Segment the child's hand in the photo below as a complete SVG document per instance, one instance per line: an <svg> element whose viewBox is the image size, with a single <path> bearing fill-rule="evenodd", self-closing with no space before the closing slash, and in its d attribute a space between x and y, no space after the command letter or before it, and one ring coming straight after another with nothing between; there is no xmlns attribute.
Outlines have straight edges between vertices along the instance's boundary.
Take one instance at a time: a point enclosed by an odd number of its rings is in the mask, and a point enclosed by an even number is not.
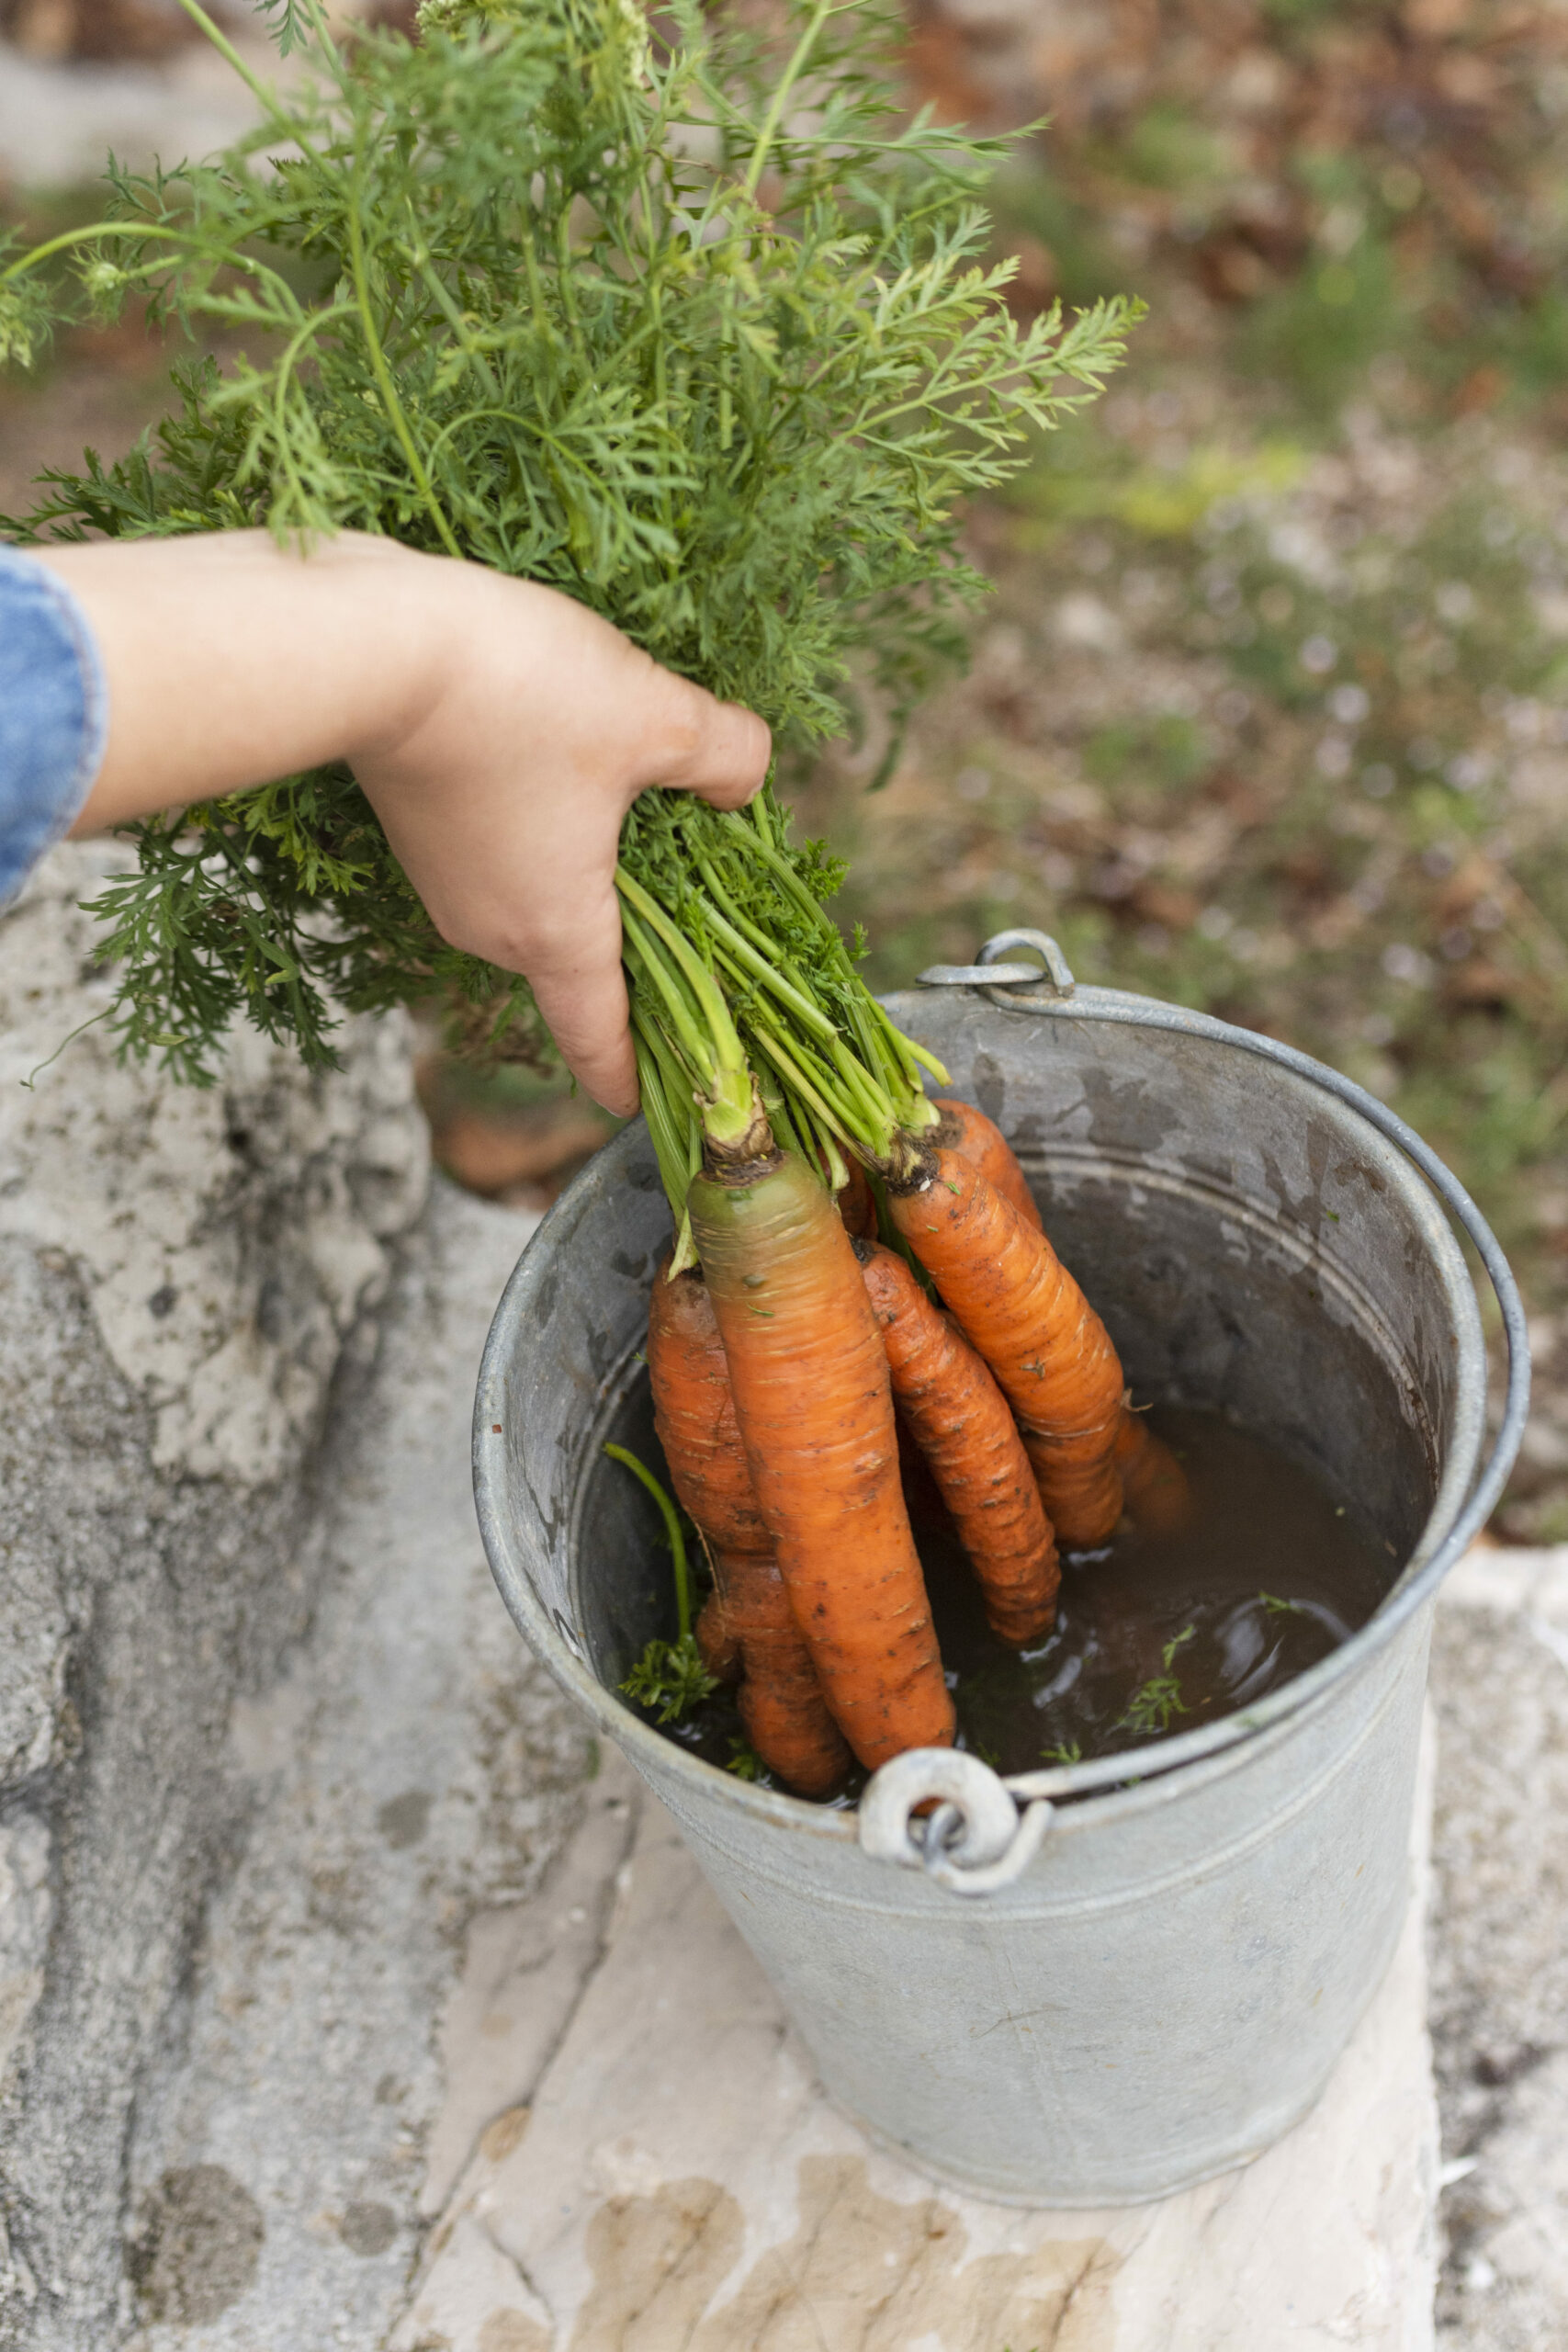
<svg viewBox="0 0 1568 2352"><path fill-rule="evenodd" d="M653 785L694 789L722 808L741 806L764 780L772 745L762 721L668 673L589 610L556 592L478 569L433 564L448 652L436 670L435 691L417 721L348 752L397 854L445 939L505 968L525 973L562 1055L589 1092L613 1112L635 1111L637 1092L620 956L621 926L614 879L621 822L637 792Z"/></svg>
<svg viewBox="0 0 1568 2352"><path fill-rule="evenodd" d="M547 588L350 533L300 559L257 532L50 549L41 557L69 582L90 619L109 685L107 759L75 830L85 832L343 757L353 768L437 927L448 941L528 978L569 1067L607 1109L629 1114L637 1101L614 881L619 826L636 793L653 784L695 790L720 807L740 806L763 781L772 746L763 722L664 671L583 606Z"/></svg>

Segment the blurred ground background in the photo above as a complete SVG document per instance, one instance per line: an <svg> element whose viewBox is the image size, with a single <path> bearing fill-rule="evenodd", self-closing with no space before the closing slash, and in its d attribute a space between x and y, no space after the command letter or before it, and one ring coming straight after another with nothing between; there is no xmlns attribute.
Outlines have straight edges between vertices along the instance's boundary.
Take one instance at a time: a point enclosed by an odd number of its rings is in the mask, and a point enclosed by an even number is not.
<svg viewBox="0 0 1568 2352"><path fill-rule="evenodd" d="M813 830L829 825L853 858L846 907L871 928L876 977L892 981L1010 922L1054 928L1083 976L1168 996L1284 1037L1345 1069L1423 1128L1478 1193L1521 1272L1535 1321L1540 1405L1499 1532L1534 1542L1568 1538L1568 513L1560 447L1568 415L1568 187L1560 120L1568 106L1568 15L1489 0L1121 0L1100 6L946 0L914 18L913 79L938 107L1000 122L1050 113L998 191L1021 309L1130 286L1150 303L1128 367L1101 405L1050 442L1009 501L975 515L972 534L999 593L978 624L971 677L927 712L893 786L871 802L854 793L855 762L833 761L806 800Z"/></svg>
<svg viewBox="0 0 1568 2352"><path fill-rule="evenodd" d="M1109 398L1044 446L1010 495L971 514L970 538L998 590L976 618L972 667L920 716L887 788L867 797L882 746L835 752L796 795L802 822L852 857L841 910L868 927L873 979L891 986L1007 924L1054 929L1080 975L1173 998L1289 1039L1346 1069L1420 1126L1472 1188L1513 1257L1533 1317L1538 1409L1495 1532L1512 1544L1568 1542L1568 7L1514 0L910 0L909 95L949 116L1013 126L1047 113L998 185L998 248L1017 254L1019 311L1131 288L1151 309ZM133 324L69 337L39 378L0 379L0 513L24 511L41 469L124 449L160 407L164 355ZM606 1124L560 1086L519 1072L488 1080L431 1051L423 1081L440 1157L472 1189L525 1206L547 1202L604 1135ZM89 96L110 60L210 100L167 0L0 0L0 152L37 158L37 118L18 96L67 65ZM1496 1994L1495 1927L1475 1917L1476 1954L1438 1977L1447 2144L1462 2167L1497 2125L1490 2110L1552 2052L1539 1955L1518 1960L1518 1996ZM1568 2320L1568 2255L1548 2302L1480 2319L1494 2277L1484 2198L1451 2211L1444 2339L1505 2351L1557 2343ZM87 215L92 195L27 163L0 191L0 209L39 232ZM1547 1879L1514 1922L1560 1910L1559 1856L1533 1838L1509 1781L1476 1853L1521 1838ZM1438 1686L1460 1755L1469 1619ZM1562 1662L1520 1634L1506 1702ZM1467 1952L1454 1879L1440 1950Z"/></svg>

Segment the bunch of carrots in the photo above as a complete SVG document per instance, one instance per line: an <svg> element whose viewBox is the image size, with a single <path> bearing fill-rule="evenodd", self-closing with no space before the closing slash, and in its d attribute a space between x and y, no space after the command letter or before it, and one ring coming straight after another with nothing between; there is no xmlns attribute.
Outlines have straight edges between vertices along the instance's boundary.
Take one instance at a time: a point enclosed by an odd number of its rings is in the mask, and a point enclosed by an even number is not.
<svg viewBox="0 0 1568 2352"><path fill-rule="evenodd" d="M739 1714L759 1759L804 1795L829 1795L854 1759L872 1769L910 1747L952 1744L957 1730L901 1484L897 1419L924 1455L972 1564L993 1631L1022 1647L1052 1626L1060 1578L1059 1552L1103 1545L1128 1510L1156 1528L1176 1522L1187 1500L1180 1466L1130 1408L1121 1365L1105 1328L1054 1251L1020 1166L997 1125L971 1104L918 1095L904 1104L908 1120L880 1163L849 1163L837 1192L801 1149L780 1149L759 1098L743 1135L708 1148L685 1194L681 1242L701 1263L665 1262L651 1296L648 1356L659 1435L678 1497L704 1539L715 1582L695 1636L709 1675L739 1685Z"/></svg>

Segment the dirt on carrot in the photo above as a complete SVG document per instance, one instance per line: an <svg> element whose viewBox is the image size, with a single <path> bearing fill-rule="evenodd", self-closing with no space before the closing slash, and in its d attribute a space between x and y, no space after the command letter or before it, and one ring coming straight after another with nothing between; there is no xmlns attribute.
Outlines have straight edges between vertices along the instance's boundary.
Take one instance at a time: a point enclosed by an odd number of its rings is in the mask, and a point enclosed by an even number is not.
<svg viewBox="0 0 1568 2352"><path fill-rule="evenodd" d="M944 1148L959 1151L976 1166L1026 1222L1037 1230L1043 1230L1043 1216L1021 1168L1002 1132L982 1110L956 1097L943 1098L937 1138Z"/></svg>

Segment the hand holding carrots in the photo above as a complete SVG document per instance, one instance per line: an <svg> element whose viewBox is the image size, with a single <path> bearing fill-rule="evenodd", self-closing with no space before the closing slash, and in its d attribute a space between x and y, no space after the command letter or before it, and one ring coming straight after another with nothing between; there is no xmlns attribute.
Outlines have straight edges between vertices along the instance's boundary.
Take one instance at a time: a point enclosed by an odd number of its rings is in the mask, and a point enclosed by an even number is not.
<svg viewBox="0 0 1568 2352"><path fill-rule="evenodd" d="M583 605L542 585L352 531L300 553L255 530L49 548L36 557L63 578L88 616L106 675L110 720L105 761L74 831L90 832L342 759L348 763L437 928L449 943L527 978L565 1061L605 1108L628 1114L637 1104L615 879L620 828L633 799L649 785L690 791L726 809L744 805L764 779L772 745L763 721L662 668Z"/></svg>

